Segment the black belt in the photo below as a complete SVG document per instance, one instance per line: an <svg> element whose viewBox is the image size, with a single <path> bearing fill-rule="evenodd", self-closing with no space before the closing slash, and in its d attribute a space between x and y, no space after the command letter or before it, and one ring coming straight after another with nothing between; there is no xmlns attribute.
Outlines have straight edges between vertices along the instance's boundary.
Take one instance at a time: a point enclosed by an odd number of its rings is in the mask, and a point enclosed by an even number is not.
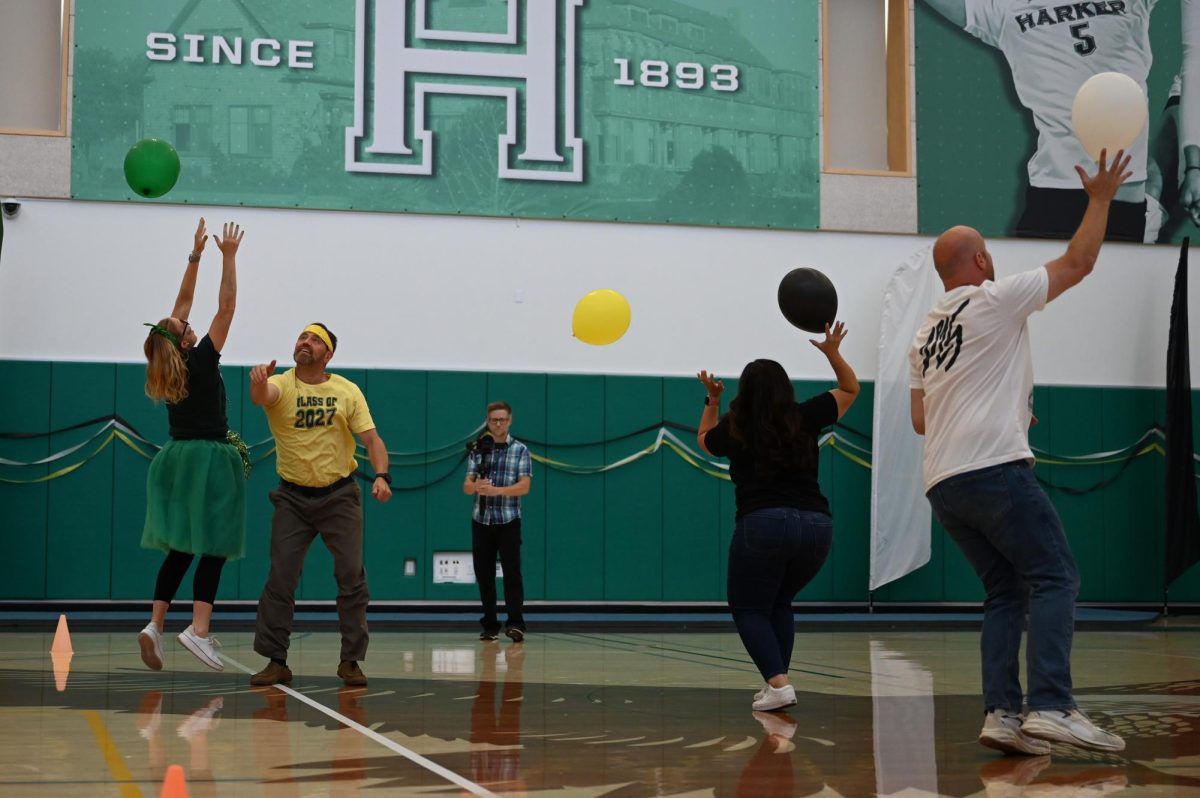
<svg viewBox="0 0 1200 798"><path fill-rule="evenodd" d="M323 487L312 487L299 485L283 479L280 480L281 487L307 497L320 497L328 495L345 486L354 482L354 475L349 475Z"/></svg>

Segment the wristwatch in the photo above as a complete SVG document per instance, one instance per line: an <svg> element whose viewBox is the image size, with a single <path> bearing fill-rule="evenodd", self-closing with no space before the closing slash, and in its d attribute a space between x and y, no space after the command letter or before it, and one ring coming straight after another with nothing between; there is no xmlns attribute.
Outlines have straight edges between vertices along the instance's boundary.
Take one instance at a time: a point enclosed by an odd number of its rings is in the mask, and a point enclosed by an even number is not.
<svg viewBox="0 0 1200 798"><path fill-rule="evenodd" d="M392 475L388 472L379 472L375 474L375 479L382 479L390 486L392 483Z"/></svg>
<svg viewBox="0 0 1200 798"><path fill-rule="evenodd" d="M720 397L713 397L710 395L706 394L704 401L704 406L719 406L720 401Z"/></svg>

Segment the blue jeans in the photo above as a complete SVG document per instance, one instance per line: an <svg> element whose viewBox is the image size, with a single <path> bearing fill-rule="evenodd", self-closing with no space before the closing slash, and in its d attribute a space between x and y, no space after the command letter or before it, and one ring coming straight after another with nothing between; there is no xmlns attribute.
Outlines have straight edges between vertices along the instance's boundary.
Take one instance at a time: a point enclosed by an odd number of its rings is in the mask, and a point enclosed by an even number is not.
<svg viewBox="0 0 1200 798"><path fill-rule="evenodd" d="M735 624L744 646L765 680L787 673L794 642L793 598L818 573L831 549L833 527L831 517L824 513L783 507L763 509L746 514L737 521L731 543L728 567L727 596Z"/></svg>
<svg viewBox="0 0 1200 798"><path fill-rule="evenodd" d="M1022 711L1019 656L1023 625L1028 612L1026 663L1029 710L1074 709L1070 661L1079 576L1060 518L1028 464L1018 461L952 476L936 484L927 494L934 512L979 576L987 593L981 639L981 660L985 710Z"/></svg>

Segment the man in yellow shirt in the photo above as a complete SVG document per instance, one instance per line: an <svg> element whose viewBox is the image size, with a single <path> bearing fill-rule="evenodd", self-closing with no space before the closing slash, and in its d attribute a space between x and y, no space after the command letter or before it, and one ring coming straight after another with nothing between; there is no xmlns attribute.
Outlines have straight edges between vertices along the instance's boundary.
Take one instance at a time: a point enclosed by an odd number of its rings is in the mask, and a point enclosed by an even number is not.
<svg viewBox="0 0 1200 798"><path fill-rule="evenodd" d="M254 649L271 661L249 681L257 686L291 682L292 674L286 661L294 613L295 594L309 547L318 533L332 555L338 592L336 601L341 635L341 661L336 673L348 686L364 686L368 682L358 663L365 658L368 641L366 612L369 596L363 558L363 521L360 491L355 481L355 434L366 448L375 475L371 494L382 503L391 498L387 450L376 429L361 389L347 379L324 371L337 346L337 338L323 324L313 323L300 334L294 349L295 368L276 376L274 361L251 368L251 402L264 408L275 442L280 486L269 494L275 509L272 522L269 575L258 605Z"/></svg>

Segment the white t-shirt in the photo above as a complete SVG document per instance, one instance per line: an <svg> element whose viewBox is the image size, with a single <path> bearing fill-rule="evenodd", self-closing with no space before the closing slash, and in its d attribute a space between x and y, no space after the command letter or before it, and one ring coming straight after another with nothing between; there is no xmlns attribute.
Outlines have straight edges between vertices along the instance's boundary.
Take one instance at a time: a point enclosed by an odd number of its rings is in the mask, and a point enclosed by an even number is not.
<svg viewBox="0 0 1200 798"><path fill-rule="evenodd" d="M1149 37L1150 14L1158 0L1089 0L1083 3L1060 0L966 0L966 31L1005 54L1021 104L1031 111L1038 134L1037 151L1028 163L1029 184L1036 187L1078 189L1081 185L1073 166L1092 162L1074 134L1071 122L1071 107L1080 85L1097 73L1115 71L1135 79L1145 92L1152 59ZM1146 180L1147 131L1144 127L1136 142L1126 150L1131 156L1132 183Z"/></svg>
<svg viewBox="0 0 1200 798"><path fill-rule="evenodd" d="M1027 440L1032 411L1033 368L1026 319L1031 313L1045 307L1049 285L1048 271L1043 267L977 286L961 286L942 295L917 333L910 354L910 388L924 390L925 438L923 473L926 491L949 476L1018 460L1034 460Z"/></svg>

